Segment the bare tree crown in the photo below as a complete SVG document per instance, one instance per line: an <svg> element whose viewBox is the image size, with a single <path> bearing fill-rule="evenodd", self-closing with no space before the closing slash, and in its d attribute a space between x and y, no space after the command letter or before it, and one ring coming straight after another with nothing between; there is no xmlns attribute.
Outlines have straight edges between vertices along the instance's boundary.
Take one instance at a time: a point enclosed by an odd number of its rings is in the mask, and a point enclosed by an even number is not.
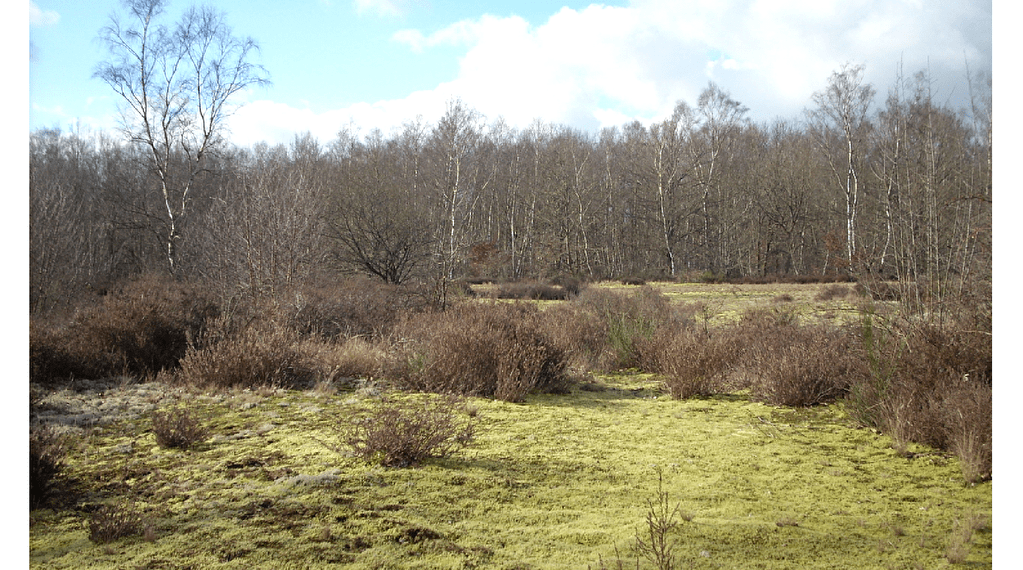
<svg viewBox="0 0 1023 570"><path fill-rule="evenodd" d="M191 190L196 177L205 167L204 158L221 144L224 121L230 115L232 98L245 89L270 84L265 69L249 61L259 47L253 39L234 37L223 13L208 7L190 7L175 25L168 26L160 22L168 7L168 0L124 0L125 20L115 13L98 36L109 52L109 57L97 66L94 76L104 81L122 100L121 124L126 140L144 147L149 158L150 169L158 179L163 208L168 268L174 272L181 222L187 212Z"/></svg>

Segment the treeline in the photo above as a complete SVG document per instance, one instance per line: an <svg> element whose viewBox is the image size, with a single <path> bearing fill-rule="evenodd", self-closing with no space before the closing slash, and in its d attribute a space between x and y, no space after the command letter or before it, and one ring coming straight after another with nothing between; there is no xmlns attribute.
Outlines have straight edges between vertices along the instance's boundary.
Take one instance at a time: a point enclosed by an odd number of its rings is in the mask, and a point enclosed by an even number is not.
<svg viewBox="0 0 1023 570"><path fill-rule="evenodd" d="M933 296L957 292L972 280L991 278L992 138L990 82L967 81L975 103L970 109L951 109L934 98L926 72L897 79L880 106L859 65L838 69L801 120L753 123L745 106L711 83L693 105L680 101L671 117L648 126L637 122L592 134L538 121L523 131L486 118L457 99L434 125L417 120L390 134L346 129L324 145L306 133L288 145L214 146L197 160L185 150L170 153L169 163L156 167L146 149L103 134L39 130L30 134L30 271L32 311L43 311L73 302L76 295L102 290L124 279L160 271L218 286L224 292L272 295L294 284L352 273L370 274L392 284L470 279L635 278L697 279L783 275L854 275L914 282ZM189 179L171 218L166 191L176 176Z"/></svg>

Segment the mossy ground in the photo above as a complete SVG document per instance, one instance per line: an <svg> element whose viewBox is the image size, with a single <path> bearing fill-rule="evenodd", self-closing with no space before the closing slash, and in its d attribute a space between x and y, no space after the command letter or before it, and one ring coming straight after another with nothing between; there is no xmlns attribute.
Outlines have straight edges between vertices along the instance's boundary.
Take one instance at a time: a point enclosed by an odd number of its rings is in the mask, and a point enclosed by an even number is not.
<svg viewBox="0 0 1023 570"><path fill-rule="evenodd" d="M118 421L87 430L70 461L65 483L77 498L72 506L31 512L30 563L38 568L583 568L614 560L616 546L623 559L634 566L636 533L643 530L649 501L656 499L660 475L670 502L692 517L673 532L677 552L692 568L936 568L949 565L945 557L957 523L975 514L989 521L973 534L966 561L969 566L991 566L992 483L965 487L956 458L914 446L909 456L897 455L887 437L853 426L838 405L796 410L767 407L740 394L685 401L666 399L651 376L604 376L565 395L534 396L519 404L473 399L480 422L476 444L447 459L428 461L416 468L384 469L348 455L338 440L338 423L379 400L374 392L285 391L185 397L192 409L204 413L214 438L190 451L159 449L145 417ZM96 504L117 502L132 496L152 527L150 534L97 545L89 541L89 512Z"/></svg>

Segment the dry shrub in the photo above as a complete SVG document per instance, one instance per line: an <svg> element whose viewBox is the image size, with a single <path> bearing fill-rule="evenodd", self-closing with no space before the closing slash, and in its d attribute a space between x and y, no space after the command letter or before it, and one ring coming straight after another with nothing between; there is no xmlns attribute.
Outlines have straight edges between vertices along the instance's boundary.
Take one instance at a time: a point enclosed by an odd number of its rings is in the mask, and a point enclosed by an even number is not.
<svg viewBox="0 0 1023 570"><path fill-rule="evenodd" d="M979 382L966 382L960 383L949 390L943 406L944 424L948 434L949 448L959 458L961 470L965 481L971 484L990 479L992 475L992 392L991 387Z"/></svg>
<svg viewBox="0 0 1023 570"><path fill-rule="evenodd" d="M536 282L511 282L500 285L494 296L499 299L536 300L567 300L572 294L569 289L559 286Z"/></svg>
<svg viewBox="0 0 1023 570"><path fill-rule="evenodd" d="M364 416L352 419L342 427L342 441L358 456L368 461L391 467L408 467L417 465L427 458L444 458L472 443L475 437L475 412L467 406L463 399L450 396L446 397L387 399L383 400Z"/></svg>
<svg viewBox="0 0 1023 570"><path fill-rule="evenodd" d="M214 327L203 347L191 347L182 360L176 378L182 384L205 388L220 388L270 386L283 386L296 387L314 383L320 371L320 363L311 361L300 348L300 336L292 329L272 322L253 321L236 333L231 326Z"/></svg>
<svg viewBox="0 0 1023 570"><path fill-rule="evenodd" d="M70 443L69 436L60 433L50 426L42 426L31 429L30 433L29 458L29 495L30 509L36 509L45 506L49 501L53 492L53 483L63 469Z"/></svg>
<svg viewBox="0 0 1023 570"><path fill-rule="evenodd" d="M398 385L415 390L440 393L492 397L508 401L520 401L530 391L560 391L564 389L566 364L565 354L544 334L538 309L532 305L490 302L460 303L445 311L414 316L397 329L400 365L388 372Z"/></svg>
<svg viewBox="0 0 1023 570"><path fill-rule="evenodd" d="M850 414L862 423L883 430L893 438L896 448L904 451L909 441L955 452L959 456L965 481L974 482L991 477L991 405L992 365L990 297L977 299L967 298L960 302L934 306L927 312L883 320L870 313L864 315L861 337L861 353L871 372L851 386L846 401Z"/></svg>
<svg viewBox="0 0 1023 570"><path fill-rule="evenodd" d="M342 340L325 342L317 339L304 339L297 347L310 367L317 368L317 375L328 381L351 379L370 379L380 376L388 357L386 349L382 347L381 342L375 342L356 337Z"/></svg>
<svg viewBox="0 0 1023 570"><path fill-rule="evenodd" d="M153 412L151 416L152 428L158 445L163 448L189 449L207 440L209 436L209 430L189 410L182 408L176 408L162 412Z"/></svg>
<svg viewBox="0 0 1023 570"><path fill-rule="evenodd" d="M987 515L974 512L966 512L962 518L956 518L953 522L951 533L945 555L950 564L964 564L967 560L974 533L981 530L990 530L990 520Z"/></svg>
<svg viewBox="0 0 1023 570"><path fill-rule="evenodd" d="M401 313L407 310L423 310L425 302L418 293L407 288L396 287L363 277L357 277L333 283L302 287L291 292L288 297L287 316L289 325L304 335L316 335L324 338L355 337L380 338L386 336L398 321Z"/></svg>
<svg viewBox="0 0 1023 570"><path fill-rule="evenodd" d="M612 366L615 360L614 354L609 350L607 322L606 318L582 307L575 303L566 303L551 306L543 310L539 315L542 326L547 336L564 354L569 366L581 372L606 369Z"/></svg>
<svg viewBox="0 0 1023 570"><path fill-rule="evenodd" d="M659 328L685 328L693 325L694 310L690 306L673 305L669 299L653 287L643 286L628 294L605 289L589 288L583 291L574 301L577 306L603 319L606 332L606 343L612 357L611 368L627 368L640 366L642 359L640 349L643 343L651 339Z"/></svg>
<svg viewBox="0 0 1023 570"><path fill-rule="evenodd" d="M144 535L147 526L147 522L139 508L131 501L125 501L115 505L103 505L92 514L89 521L90 541L100 544L111 542L120 538Z"/></svg>
<svg viewBox="0 0 1023 570"><path fill-rule="evenodd" d="M747 367L748 380L752 398L774 405L795 406L809 406L831 401L844 394L853 378L862 373L862 364L852 351L856 344L855 336L845 329L826 324L800 325L794 314L783 311L754 311L746 315L740 325L744 339L739 341L745 346L743 359Z"/></svg>
<svg viewBox="0 0 1023 570"><path fill-rule="evenodd" d="M219 311L217 305L196 286L157 276L147 276L128 283L106 296L97 304L80 309L69 324L56 325L34 320L30 334L32 381L47 382L75 377L95 378L125 374L144 376L175 368L192 342L201 335L207 324Z"/></svg>
<svg viewBox="0 0 1023 570"><path fill-rule="evenodd" d="M836 299L844 298L850 295L852 291L847 285L835 284L831 284L821 289L815 297L815 301L830 301Z"/></svg>
<svg viewBox="0 0 1023 570"><path fill-rule="evenodd" d="M738 352L734 338L726 331L715 331L709 334L692 328L663 330L641 346L645 369L662 375L664 384L672 398L679 399L708 396L720 390L724 379L733 366Z"/></svg>

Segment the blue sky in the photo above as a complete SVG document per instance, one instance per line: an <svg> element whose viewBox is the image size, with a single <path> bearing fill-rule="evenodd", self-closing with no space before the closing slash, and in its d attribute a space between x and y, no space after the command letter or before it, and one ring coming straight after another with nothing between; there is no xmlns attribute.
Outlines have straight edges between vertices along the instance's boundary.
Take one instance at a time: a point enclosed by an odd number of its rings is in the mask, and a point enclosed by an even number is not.
<svg viewBox="0 0 1023 570"><path fill-rule="evenodd" d="M306 130L326 144L347 124L364 133L379 127L386 133L420 114L428 123L437 120L449 98L458 96L491 121L501 117L515 128L526 128L535 118L591 131L636 120L647 122L665 117L680 98L694 105L699 92L712 80L748 107L753 120L798 119L813 95L844 62L863 63L882 103L900 62L907 75L929 66L938 98L957 106L966 104L966 70L991 72L992 64L992 0L622 0L593 4L585 1L323 0L217 0L208 3L224 11L236 35L252 36L262 47L257 61L270 70L273 86L244 93L230 122L231 139L238 144L287 142ZM105 52L95 36L120 5L116 0L29 0L28 128L81 125L92 130L116 125L115 98L107 85L90 75ZM169 13L177 14L192 2L172 0Z"/></svg>

